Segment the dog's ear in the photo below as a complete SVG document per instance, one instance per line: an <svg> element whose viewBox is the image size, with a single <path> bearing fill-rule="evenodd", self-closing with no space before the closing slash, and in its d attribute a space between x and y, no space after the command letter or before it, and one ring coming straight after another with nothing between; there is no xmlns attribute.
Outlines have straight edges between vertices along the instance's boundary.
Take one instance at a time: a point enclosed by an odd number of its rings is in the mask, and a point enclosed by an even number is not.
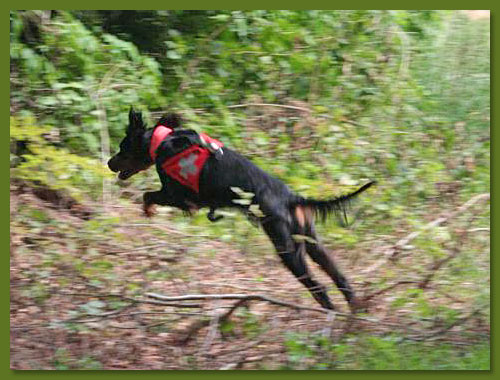
<svg viewBox="0 0 500 380"><path fill-rule="evenodd" d="M129 126L132 126L134 121L135 116L135 112L133 106L131 106L129 112Z"/></svg>
<svg viewBox="0 0 500 380"><path fill-rule="evenodd" d="M140 112L135 112L135 110L131 106L129 113L129 123L127 133L132 133L143 132L145 128L145 125L142 118L142 113Z"/></svg>

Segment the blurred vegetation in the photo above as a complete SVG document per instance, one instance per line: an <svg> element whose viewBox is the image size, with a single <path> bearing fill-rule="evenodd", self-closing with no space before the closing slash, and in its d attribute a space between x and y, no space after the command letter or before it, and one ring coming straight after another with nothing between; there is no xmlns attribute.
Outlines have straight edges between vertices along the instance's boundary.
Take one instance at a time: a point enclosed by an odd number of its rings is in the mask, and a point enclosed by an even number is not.
<svg viewBox="0 0 500 380"><path fill-rule="evenodd" d="M466 13L454 11L10 11L11 181L60 191L97 210L83 228L62 223L50 212L16 200L17 212L11 216L11 232L36 243L19 248L24 256L34 255L41 260L27 271L33 280L49 277L50 269L69 266L96 286L122 286L134 296L143 288L114 272L119 265L103 256L111 242L119 247L128 239L139 248L143 241L129 232L114 232L114 224L126 222L127 217L110 211L110 206L125 207L139 200L142 191L160 186L154 171L136 176L130 183L115 183L104 165L123 137L129 106L141 107L151 125L165 111L179 111L186 118L188 127L205 131L236 149L304 195L322 198L347 191L369 179L377 179L377 189L365 195L352 214L353 227L345 230L333 223L317 226L327 246L345 253L347 271L367 292L380 290L407 276L433 274L436 288L402 287L383 300L389 311L411 317L424 328L455 324L467 311L480 309L489 327L489 205L427 230L405 246L403 258L367 280L360 272L378 259L370 254L375 248L394 243L414 231L419 231L440 215L448 215L476 195L490 192L490 20L471 20ZM337 342L318 342L314 334L288 336L283 343L289 353L286 368L387 369L482 369L489 367L489 341L467 337L474 345L461 347L442 341L428 353L429 343L399 344L401 337L369 332ZM201 214L190 220L171 209L167 223L182 232L228 243L245 253L254 253L248 259L254 264L270 255L270 246L262 242L261 234L238 215L228 212L225 220L211 225ZM75 359L65 347L53 353L54 368L101 368L101 363L87 353ZM39 306L52 296L45 281L36 281L24 288L23 297L33 298ZM148 271L148 282L190 277L180 264L176 273L160 270ZM264 333L257 318L245 329L256 328L250 339ZM48 229L65 241L45 241L42 233ZM463 302L445 301L437 293L453 294ZM217 251L199 251L217 261ZM72 277L58 277L62 287ZM154 238L170 240L164 233ZM195 244L188 238L181 245ZM73 312L85 314L85 307Z"/></svg>
<svg viewBox="0 0 500 380"><path fill-rule="evenodd" d="M490 355L489 344L485 343L476 346L473 350L463 351L450 344L431 344L424 342L408 342L398 336L388 335L383 337L371 336L347 336L343 342L333 344L329 341L320 336L310 336L306 337L294 334L290 336L286 342L288 353L288 363L281 369L358 370L482 370L489 368Z"/></svg>

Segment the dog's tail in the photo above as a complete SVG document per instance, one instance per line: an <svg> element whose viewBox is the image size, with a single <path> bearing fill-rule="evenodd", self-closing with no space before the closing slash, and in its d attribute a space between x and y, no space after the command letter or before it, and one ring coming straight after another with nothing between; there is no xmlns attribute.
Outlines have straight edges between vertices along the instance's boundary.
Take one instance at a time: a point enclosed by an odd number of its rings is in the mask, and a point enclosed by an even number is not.
<svg viewBox="0 0 500 380"><path fill-rule="evenodd" d="M298 197L291 202L290 203L290 208L300 226L310 225L314 216L319 217L323 222L329 215L333 214L337 216L343 226L348 225L347 216L347 209L350 204L358 195L366 190L376 183L375 181L370 181L355 191L332 199L323 200L319 200L308 198Z"/></svg>

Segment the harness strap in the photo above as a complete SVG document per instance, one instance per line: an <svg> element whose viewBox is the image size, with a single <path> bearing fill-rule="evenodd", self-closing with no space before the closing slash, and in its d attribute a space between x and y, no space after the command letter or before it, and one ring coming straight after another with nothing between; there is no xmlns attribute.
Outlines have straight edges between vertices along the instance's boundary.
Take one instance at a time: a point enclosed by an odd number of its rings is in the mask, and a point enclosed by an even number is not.
<svg viewBox="0 0 500 380"><path fill-rule="evenodd" d="M156 152L158 148L161 143L167 136L173 132L173 129L162 125L159 125L155 127L151 140L149 152L150 156L154 163L155 159L156 161L157 154Z"/></svg>
<svg viewBox="0 0 500 380"><path fill-rule="evenodd" d="M169 150L169 146L165 140L173 131L172 128L162 125L157 125L153 131L150 144L149 151L150 156L153 162L156 162L159 153L162 161L160 164L163 172L181 184L189 188L199 194L199 180L201 171L207 159L213 153L218 160L222 155L222 149L223 143L203 133L198 134L196 139L188 134L184 136L176 136L188 138L190 146L170 157L163 159L161 154ZM167 144L166 147L161 143Z"/></svg>

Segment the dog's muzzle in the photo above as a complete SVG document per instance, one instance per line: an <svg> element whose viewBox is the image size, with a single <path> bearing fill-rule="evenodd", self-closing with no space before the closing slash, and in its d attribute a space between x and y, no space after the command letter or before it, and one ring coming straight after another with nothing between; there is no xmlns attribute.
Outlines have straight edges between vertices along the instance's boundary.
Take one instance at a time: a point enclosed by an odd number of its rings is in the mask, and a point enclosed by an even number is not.
<svg viewBox="0 0 500 380"><path fill-rule="evenodd" d="M117 163L116 156L113 156L108 162L107 164L109 169L113 172L118 172L120 170L117 166Z"/></svg>

